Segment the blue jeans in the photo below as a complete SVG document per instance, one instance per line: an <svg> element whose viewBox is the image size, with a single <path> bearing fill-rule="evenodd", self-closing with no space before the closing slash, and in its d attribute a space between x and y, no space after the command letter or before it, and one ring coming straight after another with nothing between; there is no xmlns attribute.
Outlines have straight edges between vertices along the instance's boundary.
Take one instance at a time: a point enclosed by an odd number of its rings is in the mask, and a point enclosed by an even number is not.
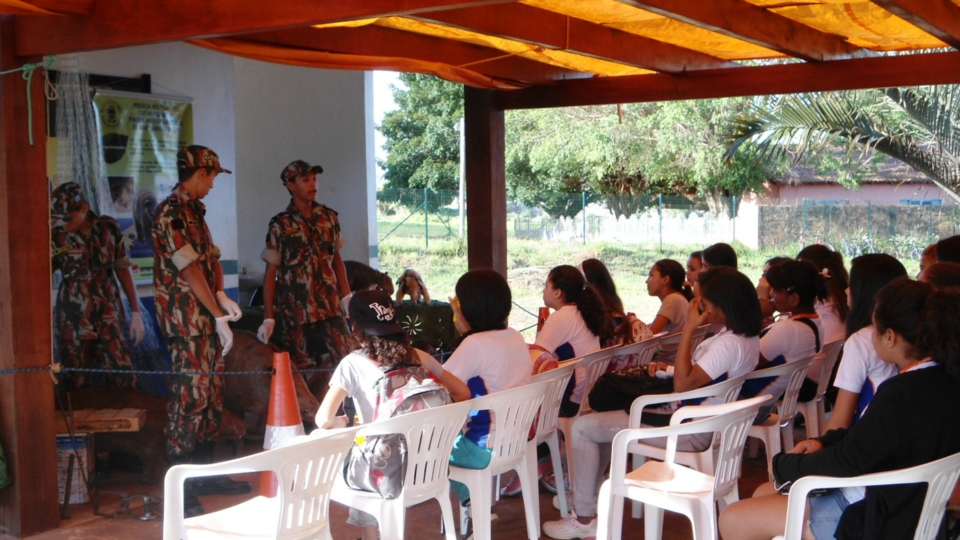
<svg viewBox="0 0 960 540"><path fill-rule="evenodd" d="M463 468L472 469L484 469L489 465L492 458L491 450L486 448L481 447L461 434L454 443L451 453L450 464ZM451 480L451 485L455 493L462 504L470 499L469 489L465 484Z"/></svg>
<svg viewBox="0 0 960 540"><path fill-rule="evenodd" d="M850 503L841 490L837 489L817 497L809 498L810 515L809 526L816 540L831 540L835 538L835 534L841 517L844 511Z"/></svg>

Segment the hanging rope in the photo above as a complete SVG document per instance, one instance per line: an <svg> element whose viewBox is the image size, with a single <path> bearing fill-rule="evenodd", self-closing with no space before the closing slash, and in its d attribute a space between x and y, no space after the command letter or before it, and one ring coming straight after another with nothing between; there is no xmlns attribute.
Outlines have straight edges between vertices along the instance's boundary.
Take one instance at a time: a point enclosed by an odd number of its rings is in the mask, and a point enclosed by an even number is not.
<svg viewBox="0 0 960 540"><path fill-rule="evenodd" d="M34 145L32 122L32 101L30 88L34 72L38 68L48 69L55 61L56 57L52 55L45 57L43 61L38 63L27 63L20 67L0 72L0 76L20 71L23 71L22 78L26 81L27 91L28 132L30 146Z"/></svg>

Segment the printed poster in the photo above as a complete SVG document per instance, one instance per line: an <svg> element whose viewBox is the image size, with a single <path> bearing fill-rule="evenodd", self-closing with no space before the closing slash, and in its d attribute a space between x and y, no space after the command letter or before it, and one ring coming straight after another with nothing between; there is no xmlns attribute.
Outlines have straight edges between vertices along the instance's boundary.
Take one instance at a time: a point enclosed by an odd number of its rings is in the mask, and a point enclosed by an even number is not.
<svg viewBox="0 0 960 540"><path fill-rule="evenodd" d="M158 202L167 196L178 182L176 156L179 149L193 143L192 106L190 99L143 94L98 90L93 99L102 151L104 183L109 190L110 203L101 212L118 220L133 264L131 268L136 283L151 283L153 278L153 255L151 231Z"/></svg>

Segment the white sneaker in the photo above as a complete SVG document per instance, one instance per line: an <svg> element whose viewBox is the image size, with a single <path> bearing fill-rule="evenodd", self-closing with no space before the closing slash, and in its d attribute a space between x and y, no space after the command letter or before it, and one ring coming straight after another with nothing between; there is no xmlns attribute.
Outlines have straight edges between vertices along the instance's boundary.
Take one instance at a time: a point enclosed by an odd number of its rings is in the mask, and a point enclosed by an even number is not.
<svg viewBox="0 0 960 540"><path fill-rule="evenodd" d="M567 517L556 521L551 521L545 522L542 526L542 530L545 535L558 540L567 540L580 539L592 536L596 536L597 530L597 520L593 519L589 524L581 524L573 512Z"/></svg>

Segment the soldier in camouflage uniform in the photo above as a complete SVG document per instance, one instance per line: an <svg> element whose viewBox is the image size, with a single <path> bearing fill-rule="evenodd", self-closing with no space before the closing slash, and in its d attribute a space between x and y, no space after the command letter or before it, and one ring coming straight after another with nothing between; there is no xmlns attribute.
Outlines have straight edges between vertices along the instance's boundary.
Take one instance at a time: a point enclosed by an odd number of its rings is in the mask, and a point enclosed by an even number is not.
<svg viewBox="0 0 960 540"><path fill-rule="evenodd" d="M123 333L125 318L117 280L122 286L131 306L130 334L135 346L143 339L145 331L130 268L131 262L125 250L120 227L115 219L93 213L83 195L83 187L71 181L53 190L51 202L52 256L52 270L60 270L62 275L54 317L60 362L66 367L111 369L119 372L131 370L130 355ZM128 374L115 373L105 376L110 386L135 386L135 376ZM83 386L85 379L84 373L66 376L67 389Z"/></svg>
<svg viewBox="0 0 960 540"><path fill-rule="evenodd" d="M283 334L278 341L283 349L289 352L292 360L301 368L315 365L324 346L328 352L331 365L322 367L333 367L351 350L349 334L340 300L350 293L340 250L344 244L336 212L316 202L317 186L316 174L322 173L322 168L297 160L285 167L280 176L292 199L286 210L272 218L268 227L266 246L261 255L266 264L263 293L265 321L258 331L258 337L266 344L274 329L275 308L283 324ZM314 378L310 388L326 390L326 381Z"/></svg>
<svg viewBox="0 0 960 540"><path fill-rule="evenodd" d="M154 248L154 289L160 328L168 340L173 371L220 372L224 370L223 356L230 350L233 337L227 321L240 319L240 307L225 295L219 249L214 245L205 220L205 206L199 201L208 194L218 173L231 171L222 168L215 153L206 147L189 145L178 153L179 183L168 198L158 205L152 233ZM212 459L213 443L219 432L223 397L223 377L203 374L188 374L171 377L166 428L168 460L175 463L205 462ZM195 495L249 491L249 484L222 478L199 491L194 485L187 493L187 512L203 511Z"/></svg>

